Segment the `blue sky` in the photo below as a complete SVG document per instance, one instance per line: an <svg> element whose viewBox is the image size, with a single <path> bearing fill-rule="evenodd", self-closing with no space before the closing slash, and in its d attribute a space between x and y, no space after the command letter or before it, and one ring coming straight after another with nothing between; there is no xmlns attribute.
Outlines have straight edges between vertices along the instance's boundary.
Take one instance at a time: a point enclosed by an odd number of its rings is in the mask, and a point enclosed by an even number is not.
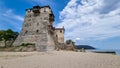
<svg viewBox="0 0 120 68"><path fill-rule="evenodd" d="M65 35L65 39L71 39L75 41L77 43L75 44L85 45L89 45L93 46L97 48L104 49L120 49L120 0L0 0L0 30L7 29L11 29L15 31L20 31L24 20L25 13L25 9L30 8L35 5L45 6L46 5L50 5L52 9L55 16L55 24L53 24L57 27L61 27L64 26L66 30Z"/></svg>

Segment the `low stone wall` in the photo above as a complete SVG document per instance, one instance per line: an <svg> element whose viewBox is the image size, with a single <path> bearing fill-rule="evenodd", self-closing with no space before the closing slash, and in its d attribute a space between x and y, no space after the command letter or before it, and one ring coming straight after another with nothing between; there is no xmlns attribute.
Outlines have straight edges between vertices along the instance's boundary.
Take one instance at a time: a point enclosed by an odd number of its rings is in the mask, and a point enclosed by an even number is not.
<svg viewBox="0 0 120 68"><path fill-rule="evenodd" d="M9 47L6 48L2 47L1 46L0 51L4 51L3 52L5 51L10 52L29 52L36 51L36 49L34 45L29 45L27 46L21 46Z"/></svg>
<svg viewBox="0 0 120 68"><path fill-rule="evenodd" d="M71 42L70 44L65 44L65 50L75 50L74 46Z"/></svg>
<svg viewBox="0 0 120 68"><path fill-rule="evenodd" d="M4 47L5 45L4 41L0 41L0 47Z"/></svg>
<svg viewBox="0 0 120 68"><path fill-rule="evenodd" d="M13 42L14 41L7 41L6 44L7 47L11 46ZM4 47L5 46L5 42L4 41L0 41L0 47Z"/></svg>

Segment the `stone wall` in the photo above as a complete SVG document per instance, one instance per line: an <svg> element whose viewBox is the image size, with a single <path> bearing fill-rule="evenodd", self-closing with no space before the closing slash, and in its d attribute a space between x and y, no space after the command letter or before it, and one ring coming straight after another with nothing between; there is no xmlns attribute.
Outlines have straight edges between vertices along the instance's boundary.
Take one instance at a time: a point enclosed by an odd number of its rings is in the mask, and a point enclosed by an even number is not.
<svg viewBox="0 0 120 68"><path fill-rule="evenodd" d="M9 47L11 46L14 41L6 41L6 46ZM4 47L5 46L5 42L4 41L0 41L0 47Z"/></svg>
<svg viewBox="0 0 120 68"><path fill-rule="evenodd" d="M75 47L74 42L68 42L70 43L66 43L65 46L65 50L75 50Z"/></svg>
<svg viewBox="0 0 120 68"><path fill-rule="evenodd" d="M5 45L4 41L0 41L0 47L4 47Z"/></svg>

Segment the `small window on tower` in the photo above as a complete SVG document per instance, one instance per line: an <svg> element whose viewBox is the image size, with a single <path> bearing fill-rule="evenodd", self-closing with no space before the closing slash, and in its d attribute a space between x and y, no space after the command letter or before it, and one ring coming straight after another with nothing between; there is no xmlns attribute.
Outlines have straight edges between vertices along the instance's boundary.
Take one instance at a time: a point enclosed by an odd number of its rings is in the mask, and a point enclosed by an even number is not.
<svg viewBox="0 0 120 68"><path fill-rule="evenodd" d="M56 37L58 37L57 34Z"/></svg>
<svg viewBox="0 0 120 68"><path fill-rule="evenodd" d="M39 31L40 30L36 30L37 34Z"/></svg>
<svg viewBox="0 0 120 68"><path fill-rule="evenodd" d="M60 30L60 33L62 33L62 30Z"/></svg>
<svg viewBox="0 0 120 68"><path fill-rule="evenodd" d="M26 35L28 31L26 31L25 33Z"/></svg>

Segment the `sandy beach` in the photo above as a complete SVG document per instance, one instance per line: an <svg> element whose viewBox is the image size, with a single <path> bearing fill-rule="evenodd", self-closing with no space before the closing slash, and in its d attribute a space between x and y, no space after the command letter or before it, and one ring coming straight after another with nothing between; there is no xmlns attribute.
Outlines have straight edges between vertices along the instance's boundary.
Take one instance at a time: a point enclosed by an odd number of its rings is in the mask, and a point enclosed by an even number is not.
<svg viewBox="0 0 120 68"><path fill-rule="evenodd" d="M76 52L68 51L54 51L50 52L0 52L0 68L120 68L120 56L115 55L105 54L89 53Z"/></svg>

